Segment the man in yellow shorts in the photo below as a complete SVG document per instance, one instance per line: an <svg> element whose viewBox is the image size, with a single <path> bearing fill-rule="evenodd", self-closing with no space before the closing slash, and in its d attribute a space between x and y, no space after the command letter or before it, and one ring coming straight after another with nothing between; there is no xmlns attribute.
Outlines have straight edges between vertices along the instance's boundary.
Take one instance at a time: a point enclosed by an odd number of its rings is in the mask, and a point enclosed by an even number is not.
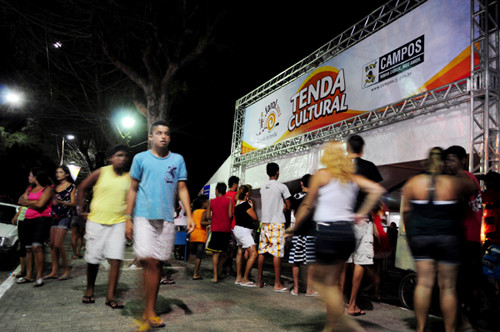
<svg viewBox="0 0 500 332"><path fill-rule="evenodd" d="M272 255L275 275L274 292L288 292L287 288L281 283L281 260L284 256L285 246L284 234L285 234L285 221L284 208L289 211L290 207L290 199L291 195L287 186L277 181L279 177L279 166L275 163L269 163L266 167L266 171L269 179L260 189L262 205L262 225L259 244L258 269L258 276L257 287L264 287L263 276L263 270L266 254Z"/></svg>

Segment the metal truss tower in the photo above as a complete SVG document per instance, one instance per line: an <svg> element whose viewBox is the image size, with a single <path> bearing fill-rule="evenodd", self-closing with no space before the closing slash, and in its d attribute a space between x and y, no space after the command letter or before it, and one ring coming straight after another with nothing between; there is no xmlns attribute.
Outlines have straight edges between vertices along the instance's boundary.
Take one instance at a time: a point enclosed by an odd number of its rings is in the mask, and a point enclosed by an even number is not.
<svg viewBox="0 0 500 332"><path fill-rule="evenodd" d="M499 107L499 94L500 90L499 79L499 36L498 1L484 0L471 0L471 65L470 88L471 136L469 170L474 173L485 174L490 170L499 171L500 152L499 131L500 112ZM479 157L479 163L475 162L473 156Z"/></svg>
<svg viewBox="0 0 500 332"><path fill-rule="evenodd" d="M403 1L393 0L380 7L365 18L302 60L243 97L236 102L231 154L231 174L241 174L243 166L249 166L262 163L284 155L300 154L323 142L334 139L341 139L349 135L392 124L452 106L469 102L471 106L471 154L479 157L479 163L472 158L469 167L471 171L485 173L491 169L499 167L499 145L498 120L500 120L498 94L499 63L498 46L499 41L498 20L498 0L471 0L471 77L398 101L394 103L327 126L302 135L285 140L268 147L241 155L245 108L268 95L378 31L420 5L427 0L409 0Z"/></svg>

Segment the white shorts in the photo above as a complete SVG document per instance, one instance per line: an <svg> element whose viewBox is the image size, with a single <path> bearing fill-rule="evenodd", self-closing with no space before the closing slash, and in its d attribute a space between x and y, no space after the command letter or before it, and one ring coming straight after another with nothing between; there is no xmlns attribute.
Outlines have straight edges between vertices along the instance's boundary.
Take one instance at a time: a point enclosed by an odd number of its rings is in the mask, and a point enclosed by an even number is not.
<svg viewBox="0 0 500 332"><path fill-rule="evenodd" d="M134 217L133 222L134 222L133 229L134 248L135 254L138 259L153 258L160 261L165 261L170 260L175 241L176 231L175 223L162 220L149 219L142 217Z"/></svg>
<svg viewBox="0 0 500 332"><path fill-rule="evenodd" d="M372 265L374 256L373 237L373 222L362 221L361 223L357 224L353 224L354 233L355 233L356 246L354 251L352 255L348 259L347 263L353 263L359 265Z"/></svg>
<svg viewBox="0 0 500 332"><path fill-rule="evenodd" d="M235 225L235 226L233 230L233 234L236 240L237 244L237 246L240 246L244 249L251 247L251 246L255 245L255 242L252 234L253 230L251 229Z"/></svg>
<svg viewBox="0 0 500 332"><path fill-rule="evenodd" d="M86 242L85 259L89 264L99 264L102 260L106 259L123 260L126 243L125 232L125 222L109 225L102 224L87 220L85 238Z"/></svg>

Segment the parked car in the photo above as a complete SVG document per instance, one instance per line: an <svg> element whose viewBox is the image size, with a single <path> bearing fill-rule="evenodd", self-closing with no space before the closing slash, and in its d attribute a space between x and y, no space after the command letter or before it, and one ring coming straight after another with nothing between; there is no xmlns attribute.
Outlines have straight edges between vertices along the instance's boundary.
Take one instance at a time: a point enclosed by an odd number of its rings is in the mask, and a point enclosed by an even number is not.
<svg viewBox="0 0 500 332"><path fill-rule="evenodd" d="M20 246L18 235L17 226L12 224L12 219L16 214L20 207L18 205L0 202L0 254L2 257L1 261L8 261L3 258L6 257L10 261L17 261L19 252Z"/></svg>

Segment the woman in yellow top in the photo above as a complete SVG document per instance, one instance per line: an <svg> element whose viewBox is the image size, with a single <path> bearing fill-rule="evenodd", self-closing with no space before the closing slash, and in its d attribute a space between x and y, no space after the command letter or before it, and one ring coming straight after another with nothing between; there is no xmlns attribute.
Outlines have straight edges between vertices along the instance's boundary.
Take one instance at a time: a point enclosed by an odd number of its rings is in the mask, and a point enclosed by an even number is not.
<svg viewBox="0 0 500 332"><path fill-rule="evenodd" d="M190 235L191 254L196 255L196 261L193 273L193 280L199 280L204 279L198 274L201 261L205 254L205 245L207 238L207 234L206 227L212 223L207 219L206 210L209 203L209 198L205 195L199 195L193 202L193 218L195 222L195 228Z"/></svg>
<svg viewBox="0 0 500 332"><path fill-rule="evenodd" d="M124 305L116 301L115 294L121 263L123 259L126 241L125 234L125 220L126 198L131 180L127 171L129 150L127 146L119 145L110 149L107 154L110 165L102 167L91 174L81 183L78 189L77 204L77 213L81 214L83 199L91 187L93 191L93 196L90 206L90 212L87 217L86 228L86 246L85 259L87 263L87 289L81 301L86 304L94 303L94 288L100 262L104 259L109 259L110 269L106 302L104 303L114 309L123 309Z"/></svg>

